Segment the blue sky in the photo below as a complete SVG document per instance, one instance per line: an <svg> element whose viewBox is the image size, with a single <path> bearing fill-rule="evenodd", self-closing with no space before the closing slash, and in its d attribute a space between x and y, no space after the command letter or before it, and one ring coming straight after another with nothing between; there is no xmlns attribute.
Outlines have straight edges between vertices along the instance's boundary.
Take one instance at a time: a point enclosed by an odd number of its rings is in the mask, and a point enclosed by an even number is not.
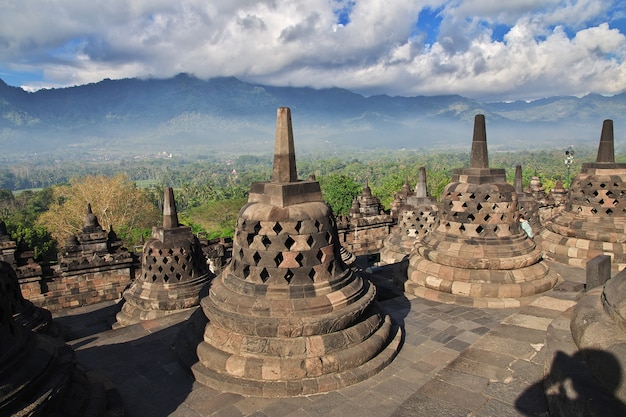
<svg viewBox="0 0 626 417"><path fill-rule="evenodd" d="M276 85L346 88L363 94L416 95L458 94L482 100L530 100L557 95L616 94L626 91L626 2L601 0L323 0L231 0L227 2L214 0L114 0L86 2L82 0L0 0L0 78L9 84L31 90L84 84L108 78L149 77L163 78L186 72L200 77L235 76L245 81Z"/></svg>

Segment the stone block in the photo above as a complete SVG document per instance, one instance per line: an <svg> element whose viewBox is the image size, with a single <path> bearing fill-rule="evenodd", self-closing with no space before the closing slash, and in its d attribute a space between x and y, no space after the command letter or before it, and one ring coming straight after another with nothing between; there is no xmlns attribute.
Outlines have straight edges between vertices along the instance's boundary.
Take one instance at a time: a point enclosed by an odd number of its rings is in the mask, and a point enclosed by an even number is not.
<svg viewBox="0 0 626 417"><path fill-rule="evenodd" d="M599 255L586 262L586 279L585 290L587 291L599 286L604 285L611 277L611 257L607 255Z"/></svg>

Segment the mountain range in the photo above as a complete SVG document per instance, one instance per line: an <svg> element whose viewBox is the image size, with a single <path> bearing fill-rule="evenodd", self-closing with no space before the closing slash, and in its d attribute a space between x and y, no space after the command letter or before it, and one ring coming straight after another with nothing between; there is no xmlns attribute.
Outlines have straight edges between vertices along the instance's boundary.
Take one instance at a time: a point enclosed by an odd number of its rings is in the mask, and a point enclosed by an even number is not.
<svg viewBox="0 0 626 417"><path fill-rule="evenodd" d="M0 81L0 142L5 156L49 153L83 157L92 153L133 156L163 152L188 155L266 153L273 149L276 107L291 107L296 150L387 149L447 149L471 146L473 115L481 113L486 115L488 143L497 149L530 149L551 148L573 144L597 144L603 119L614 119L617 146L626 121L626 93L608 97L593 94L582 97L554 97L528 102L523 101L486 103L456 95L440 96L392 97L384 95L366 97L340 88L320 89L266 86L247 83L232 77L203 80L186 74L167 79L106 79L101 82L73 87L41 90L32 93Z"/></svg>

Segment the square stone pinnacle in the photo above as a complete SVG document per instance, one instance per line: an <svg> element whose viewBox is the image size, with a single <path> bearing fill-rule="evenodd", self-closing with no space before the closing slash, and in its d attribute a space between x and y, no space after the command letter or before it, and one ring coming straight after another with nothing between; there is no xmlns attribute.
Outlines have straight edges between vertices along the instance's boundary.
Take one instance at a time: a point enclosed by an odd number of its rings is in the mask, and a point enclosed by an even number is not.
<svg viewBox="0 0 626 417"><path fill-rule="evenodd" d="M274 159L272 178L272 182L287 183L297 181L297 174L295 158L295 150L290 109L286 107L280 107L277 111L276 134L275 142Z"/></svg>

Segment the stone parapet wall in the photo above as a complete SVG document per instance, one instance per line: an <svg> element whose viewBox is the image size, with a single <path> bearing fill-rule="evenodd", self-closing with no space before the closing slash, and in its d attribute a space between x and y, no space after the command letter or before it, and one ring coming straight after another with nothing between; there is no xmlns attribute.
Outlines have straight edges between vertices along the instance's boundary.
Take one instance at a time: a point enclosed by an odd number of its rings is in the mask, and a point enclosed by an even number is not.
<svg viewBox="0 0 626 417"><path fill-rule="evenodd" d="M34 304L44 307L52 311L78 307L121 298L122 293L131 282L132 267L128 265L122 268L100 271L84 271L80 274L72 275L58 275L43 284L46 290L41 297L31 298L24 294L26 298L30 299Z"/></svg>

